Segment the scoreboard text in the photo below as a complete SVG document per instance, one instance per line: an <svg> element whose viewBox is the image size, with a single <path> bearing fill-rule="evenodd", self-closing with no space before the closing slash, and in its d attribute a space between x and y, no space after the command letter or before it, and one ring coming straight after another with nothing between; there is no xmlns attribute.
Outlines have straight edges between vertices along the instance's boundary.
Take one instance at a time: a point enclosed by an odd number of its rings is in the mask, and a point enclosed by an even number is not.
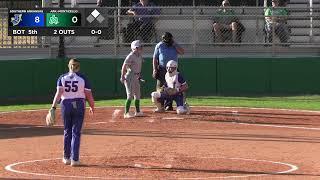
<svg viewBox="0 0 320 180"><path fill-rule="evenodd" d="M102 13L103 9L84 8L80 9L63 9L46 8L42 9L9 10L8 15L8 36L58 36L62 35L71 36L103 36L107 34L108 26L107 28L108 23L107 22L108 18Z"/></svg>

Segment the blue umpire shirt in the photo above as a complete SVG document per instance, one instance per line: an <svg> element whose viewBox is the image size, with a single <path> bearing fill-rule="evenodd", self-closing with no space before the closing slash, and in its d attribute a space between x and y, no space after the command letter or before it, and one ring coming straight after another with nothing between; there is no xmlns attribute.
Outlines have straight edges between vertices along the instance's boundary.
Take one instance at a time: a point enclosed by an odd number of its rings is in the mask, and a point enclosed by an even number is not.
<svg viewBox="0 0 320 180"><path fill-rule="evenodd" d="M179 47L179 45L175 43L171 46L168 46L163 42L162 41L158 43L155 48L153 57L159 60L159 66L163 67L165 68L168 61L173 60L177 62L178 64L178 53L176 49L176 47Z"/></svg>

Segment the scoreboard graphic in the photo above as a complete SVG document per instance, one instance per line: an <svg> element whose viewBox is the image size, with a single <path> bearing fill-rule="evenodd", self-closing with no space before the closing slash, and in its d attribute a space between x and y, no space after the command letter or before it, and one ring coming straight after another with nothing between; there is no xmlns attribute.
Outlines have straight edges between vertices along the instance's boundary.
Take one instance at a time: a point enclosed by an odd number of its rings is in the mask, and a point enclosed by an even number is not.
<svg viewBox="0 0 320 180"><path fill-rule="evenodd" d="M98 8L94 9L94 8L65 9L50 8L45 8L41 9L24 9L15 10L9 9L8 14L8 36L58 36L62 35L69 36L103 36L107 34L109 28L107 20L111 18L105 16L109 16L102 12L105 10Z"/></svg>

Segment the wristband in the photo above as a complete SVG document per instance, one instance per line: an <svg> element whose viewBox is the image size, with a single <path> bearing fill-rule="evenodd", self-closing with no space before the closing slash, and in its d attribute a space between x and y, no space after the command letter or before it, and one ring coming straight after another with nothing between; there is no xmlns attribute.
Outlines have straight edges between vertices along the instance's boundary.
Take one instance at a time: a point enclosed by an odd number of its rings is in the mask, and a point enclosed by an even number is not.
<svg viewBox="0 0 320 180"><path fill-rule="evenodd" d="M57 108L53 106L50 108L55 109Z"/></svg>

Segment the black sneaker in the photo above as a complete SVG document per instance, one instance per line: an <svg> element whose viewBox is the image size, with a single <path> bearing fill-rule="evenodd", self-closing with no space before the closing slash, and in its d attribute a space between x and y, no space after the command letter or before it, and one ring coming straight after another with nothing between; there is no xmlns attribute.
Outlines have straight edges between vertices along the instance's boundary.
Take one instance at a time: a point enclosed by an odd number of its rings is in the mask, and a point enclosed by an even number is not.
<svg viewBox="0 0 320 180"><path fill-rule="evenodd" d="M172 106L168 106L164 109L167 111L174 111Z"/></svg>

